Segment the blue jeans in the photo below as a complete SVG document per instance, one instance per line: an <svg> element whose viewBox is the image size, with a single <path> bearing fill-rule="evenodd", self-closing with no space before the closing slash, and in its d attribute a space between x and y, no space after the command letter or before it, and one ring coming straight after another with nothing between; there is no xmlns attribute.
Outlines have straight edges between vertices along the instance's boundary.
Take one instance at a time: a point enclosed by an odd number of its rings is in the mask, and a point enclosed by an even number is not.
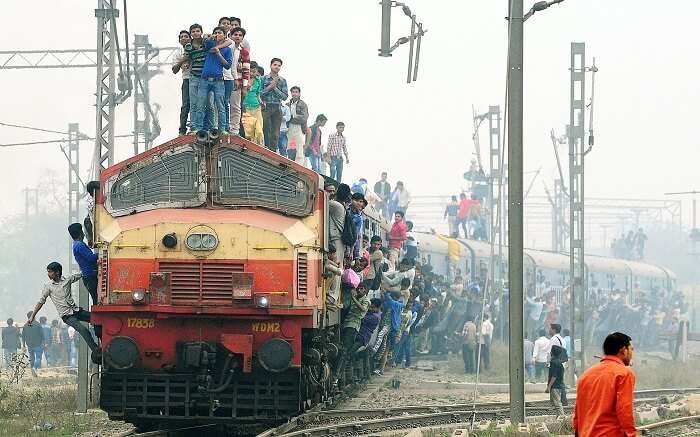
<svg viewBox="0 0 700 437"><path fill-rule="evenodd" d="M224 80L224 103L225 119L219 122L220 130L229 131L230 129L230 113L231 115L230 106L230 99L233 91L234 85L234 80Z"/></svg>
<svg viewBox="0 0 700 437"><path fill-rule="evenodd" d="M42 357L43 351L43 346L37 346L39 347L28 348L29 358L31 366L36 369L41 368Z"/></svg>
<svg viewBox="0 0 700 437"><path fill-rule="evenodd" d="M190 126L193 130L194 128L192 124L194 120L196 109L196 104L198 93L199 86L201 79L200 77L192 76L189 80L189 88L188 92L189 102L189 114Z"/></svg>
<svg viewBox="0 0 700 437"><path fill-rule="evenodd" d="M332 156L330 164L330 177L341 183L342 178L343 168L343 156Z"/></svg>
<svg viewBox="0 0 700 437"><path fill-rule="evenodd" d="M218 120L226 122L227 118L225 113L224 102L225 88L223 79L206 78L208 79L201 79L199 85L197 93L195 114L192 125L194 130L206 129L205 122L205 113L207 109L209 92L213 92L216 108L218 115ZM220 123L219 128L224 131Z"/></svg>
<svg viewBox="0 0 700 437"><path fill-rule="evenodd" d="M399 365L405 359L405 363L406 367L410 367L411 363L411 337L408 333L404 333L399 341L395 347L394 352L394 364Z"/></svg>
<svg viewBox="0 0 700 437"><path fill-rule="evenodd" d="M312 170L318 173L320 172L320 157L312 154L312 155L308 157L309 159Z"/></svg>
<svg viewBox="0 0 700 437"><path fill-rule="evenodd" d="M286 131L284 132L280 132L279 136L278 145L278 152L281 156L285 157L289 156L287 154L287 148L288 140L287 133Z"/></svg>

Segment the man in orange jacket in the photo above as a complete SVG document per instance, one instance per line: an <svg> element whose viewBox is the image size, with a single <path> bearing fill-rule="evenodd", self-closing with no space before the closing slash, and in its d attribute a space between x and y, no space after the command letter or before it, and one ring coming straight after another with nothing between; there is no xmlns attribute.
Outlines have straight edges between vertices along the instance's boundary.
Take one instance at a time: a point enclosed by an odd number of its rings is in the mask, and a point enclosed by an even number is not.
<svg viewBox="0 0 700 437"><path fill-rule="evenodd" d="M633 437L637 435L634 418L633 395L635 380L635 373L629 368L633 353L631 337L618 331L607 336L603 344L604 356L600 363L588 369L581 377L578 382L575 409L573 419L574 432L577 437Z"/></svg>

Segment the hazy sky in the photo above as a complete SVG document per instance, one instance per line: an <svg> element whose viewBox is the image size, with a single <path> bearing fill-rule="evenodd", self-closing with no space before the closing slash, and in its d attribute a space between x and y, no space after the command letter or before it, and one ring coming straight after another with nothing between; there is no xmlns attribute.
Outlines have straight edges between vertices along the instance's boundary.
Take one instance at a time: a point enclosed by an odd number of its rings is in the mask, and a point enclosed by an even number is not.
<svg viewBox="0 0 700 437"><path fill-rule="evenodd" d="M398 49L393 58L379 58L380 10L377 0L321 0L246 2L203 1L199 2L152 0L129 2L129 32L148 35L155 46L176 46L178 31L197 21L210 31L222 14L242 17L252 48L252 58L267 66L270 58L277 55L285 60L282 72L290 85L299 85L313 117L323 111L329 118L327 134L339 119L346 122L351 164L346 172L347 178L367 177L372 183L385 168L392 182L401 178L413 194L446 194L458 191L473 151L471 106L484 113L490 104L504 105L507 1L503 0L407 0L429 31L423 41L418 83L405 84L408 46ZM696 39L689 36L700 10L698 1L677 1L668 6L647 0L569 0L533 17L525 26L525 170L543 167L542 177L550 185L557 171L548 132L554 127L561 134L568 119L570 41L586 41L589 62L594 55L600 71L596 78L596 147L587 159L586 195L604 197L662 198L662 192L696 188L695 170L700 159L694 130L698 101ZM79 122L82 132L94 134L95 69L2 70L0 122L30 125L64 131L69 122ZM3 5L3 28L6 35L15 35L0 42L0 50L27 49L95 48L95 1L65 0L40 4L12 2ZM44 170L51 167L64 176L68 166L57 145L0 148L1 216L22 210L22 187L33 185ZM176 135L180 102L180 77L163 68L163 74L151 80L152 101L162 105L160 118L163 130L158 145ZM60 136L0 127L0 143L52 139ZM132 132L131 100L118 108L116 134ZM400 11L395 9L391 41L408 34L410 23ZM127 158L133 149L128 138L117 143L117 159ZM94 145L85 141L81 149L85 177ZM542 193L540 181L534 189Z"/></svg>

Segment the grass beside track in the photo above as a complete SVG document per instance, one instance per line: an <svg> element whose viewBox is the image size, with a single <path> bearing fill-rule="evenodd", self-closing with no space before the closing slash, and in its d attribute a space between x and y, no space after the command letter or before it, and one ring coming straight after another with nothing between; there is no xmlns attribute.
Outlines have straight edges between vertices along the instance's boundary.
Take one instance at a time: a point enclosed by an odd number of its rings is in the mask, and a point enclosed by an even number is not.
<svg viewBox="0 0 700 437"><path fill-rule="evenodd" d="M107 431L115 427L107 418L106 414L98 410L91 410L86 414L78 415L74 413L76 409L76 378L69 376L53 376L33 379L25 379L21 387L10 384L5 380L0 380L0 437L17 437L21 436L42 437L108 435Z"/></svg>

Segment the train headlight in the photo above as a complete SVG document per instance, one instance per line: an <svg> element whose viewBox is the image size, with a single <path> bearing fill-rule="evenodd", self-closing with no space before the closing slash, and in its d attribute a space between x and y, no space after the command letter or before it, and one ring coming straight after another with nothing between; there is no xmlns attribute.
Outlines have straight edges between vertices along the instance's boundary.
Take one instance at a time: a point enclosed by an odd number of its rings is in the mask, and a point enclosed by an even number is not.
<svg viewBox="0 0 700 437"><path fill-rule="evenodd" d="M134 304L143 304L145 301L145 291L141 289L137 289L132 292L132 300Z"/></svg>
<svg viewBox="0 0 700 437"><path fill-rule="evenodd" d="M202 248L209 250L214 249L217 245L217 239L214 235L208 234L202 234L202 240L201 242Z"/></svg>
<svg viewBox="0 0 700 437"><path fill-rule="evenodd" d="M256 306L260 307L261 308L268 308L269 306L269 297L265 295L257 295L256 298Z"/></svg>
<svg viewBox="0 0 700 437"><path fill-rule="evenodd" d="M216 236L212 234L208 233L191 233L186 239L186 244L189 249L194 250L198 250L207 251L212 250L216 248L218 244L218 240Z"/></svg>
<svg viewBox="0 0 700 437"><path fill-rule="evenodd" d="M201 244L202 246L202 235L200 234L192 234L187 237L186 242L188 248L195 250L200 250L202 249Z"/></svg>

